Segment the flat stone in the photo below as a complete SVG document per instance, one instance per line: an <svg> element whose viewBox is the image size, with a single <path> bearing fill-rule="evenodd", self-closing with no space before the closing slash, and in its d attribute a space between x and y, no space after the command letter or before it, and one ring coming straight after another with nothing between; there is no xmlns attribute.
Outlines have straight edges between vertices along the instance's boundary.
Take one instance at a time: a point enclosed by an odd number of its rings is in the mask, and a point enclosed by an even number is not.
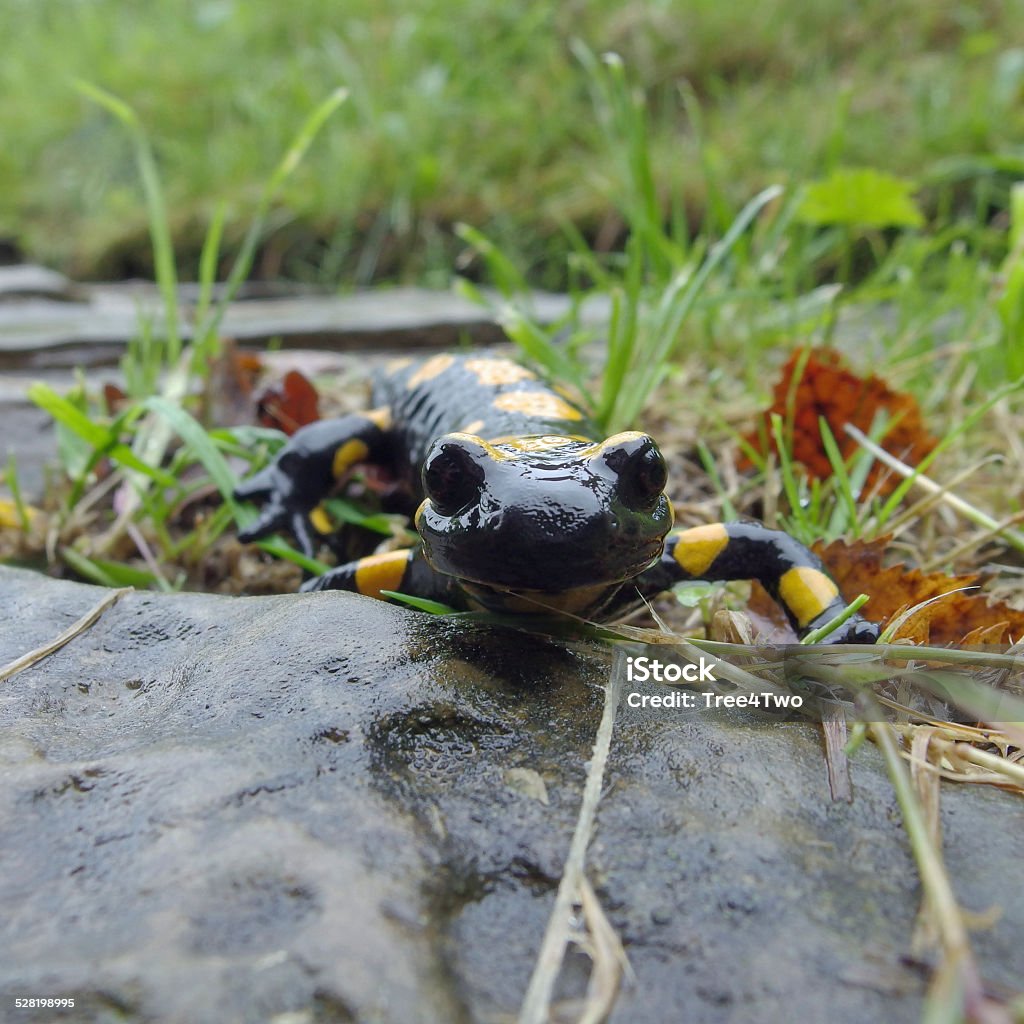
<svg viewBox="0 0 1024 1024"><path fill-rule="evenodd" d="M41 266L30 264L17 264L8 266L0 265L0 302L20 297L39 296L59 300L72 300L76 294L76 289L70 280L60 273Z"/></svg>
<svg viewBox="0 0 1024 1024"><path fill-rule="evenodd" d="M247 344L263 345L276 338L288 347L350 349L440 347L454 347L467 338L476 344L492 344L505 338L493 312L453 293L416 288L376 289L347 296L303 296L239 300L229 304L220 332ZM67 302L36 298L0 303L0 369L112 364L139 330L140 317L151 324L158 335L163 329L163 306L154 285L131 284L82 286L83 301ZM543 322L554 322L570 310L569 297L539 293L532 298L532 309ZM608 315L608 303L598 300L589 304L586 315L597 323ZM183 303L194 295L194 286L183 286ZM182 338L192 337L187 319L181 326Z"/></svg>
<svg viewBox="0 0 1024 1024"><path fill-rule="evenodd" d="M423 614L340 593L251 598L132 593L57 653L0 684L0 907L0 1006L28 994L74 997L76 1010L47 1020L329 1021L466 1024L515 1015L533 966L573 830L609 662L602 648ZM853 760L855 803L830 803L817 733L800 723L766 726L734 713L643 713L621 708L587 871L636 971L610 1018L620 1024L885 1020L897 1024L920 1019L923 979L905 960L921 893L893 795L875 750L865 745ZM999 906L1003 916L973 936L983 971L994 985L1014 986L1024 974L1024 886L1020 885L1021 801L1007 794L951 785L942 790L946 856L961 898L972 911ZM0 666L54 636L96 603L103 590L0 567ZM578 997L585 986L587 961L570 953L558 994Z"/></svg>

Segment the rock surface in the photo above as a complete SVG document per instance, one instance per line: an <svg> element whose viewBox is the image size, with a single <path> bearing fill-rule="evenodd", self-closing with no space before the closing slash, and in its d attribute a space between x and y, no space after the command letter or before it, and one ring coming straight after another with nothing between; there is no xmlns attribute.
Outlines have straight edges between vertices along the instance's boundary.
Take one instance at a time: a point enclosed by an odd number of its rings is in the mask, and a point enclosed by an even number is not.
<svg viewBox="0 0 1024 1024"><path fill-rule="evenodd" d="M338 593L243 599L138 593L128 595L58 653L0 683L0 907L0 1015L26 994L75 997L76 1009L52 1020L115 1021L439 1022L465 1024L514 1016L534 962L573 827L600 710L608 659L599 649L416 613ZM899 960L908 950L920 891L891 790L873 750L863 749L854 761L855 803L831 804L815 731L800 724L766 726L703 711L653 715L621 709L588 872L637 973L611 1018L617 1023L918 1020L922 979ZM969 909L1002 906L1002 918L975 938L984 971L993 982L1011 986L1024 974L1024 886L1019 885L1020 802L1004 794L950 787L942 794L947 859ZM102 590L0 568L0 667L59 633L103 596ZM588 965L579 953L569 957L559 994L580 994Z"/></svg>
<svg viewBox="0 0 1024 1024"><path fill-rule="evenodd" d="M275 295L273 289L261 291L250 287L246 297L229 303L220 332L241 342L262 345L278 338L287 347L340 349L454 347L467 338L478 344L494 344L505 337L492 312L452 292L411 287L370 290L349 295ZM0 370L111 365L124 353L127 342L138 334L141 316L159 332L163 324L163 308L158 288L143 282L71 286L62 278L38 267L5 268L0 275L0 342ZM554 322L567 314L573 303L567 295L535 293L529 301L533 312L543 322ZM584 320L596 324L606 323L611 309L608 302L594 298L585 305ZM183 312L182 337L190 337L188 310L196 297L195 286L181 285L178 298Z"/></svg>

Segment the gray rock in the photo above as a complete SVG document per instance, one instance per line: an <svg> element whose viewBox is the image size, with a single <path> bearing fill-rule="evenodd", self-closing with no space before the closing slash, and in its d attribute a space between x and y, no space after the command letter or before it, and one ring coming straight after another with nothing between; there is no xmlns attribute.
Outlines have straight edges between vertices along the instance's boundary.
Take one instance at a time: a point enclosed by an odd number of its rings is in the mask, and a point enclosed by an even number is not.
<svg viewBox="0 0 1024 1024"><path fill-rule="evenodd" d="M30 296L40 296L55 300L69 300L75 297L75 288L69 279L60 273L41 266L30 264L17 264L6 266L0 266L0 301L8 301L12 299Z"/></svg>
<svg viewBox="0 0 1024 1024"><path fill-rule="evenodd" d="M75 997L69 1020L472 1022L515 1013L533 965L571 835L600 709L608 661L601 649L417 613L338 593L244 599L131 593L58 653L0 684L0 907L0 1008L27 994ZM920 892L890 788L870 748L854 759L855 803L831 804L816 734L800 724L765 726L702 711L654 717L621 709L588 872L637 972L612 1017L617 1023L913 1020L919 1016L922 979L899 960L908 949ZM983 966L993 981L1012 985L1024 971L1024 897L1017 848L1022 814L1010 796L951 787L943 792L948 859L972 910L1000 903L1004 917L976 938ZM0 666L56 635L96 602L104 591L0 568ZM579 994L587 963L571 955L559 991Z"/></svg>
<svg viewBox="0 0 1024 1024"><path fill-rule="evenodd" d="M505 337L492 312L451 292L409 287L371 290L346 296L301 296L241 300L230 303L220 332L242 342L261 345L278 338L288 347L340 349L379 348L454 347L467 338L478 344L494 344ZM154 285L80 285L81 301L69 302L35 298L0 305L0 369L112 364L123 353L128 341L138 334L140 316L150 321L158 334L163 328L162 302ZM572 301L566 296L538 293L531 298L532 310L544 322L556 321L568 312ZM605 323L611 305L597 298L587 305L587 322ZM184 285L181 300L186 309L192 292ZM187 315L180 329L184 338L191 337Z"/></svg>

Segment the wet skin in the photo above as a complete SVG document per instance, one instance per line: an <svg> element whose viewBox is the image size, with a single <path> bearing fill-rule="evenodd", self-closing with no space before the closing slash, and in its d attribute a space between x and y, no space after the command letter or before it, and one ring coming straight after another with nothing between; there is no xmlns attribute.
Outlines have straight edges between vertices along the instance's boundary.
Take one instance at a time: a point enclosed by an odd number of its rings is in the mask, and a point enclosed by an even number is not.
<svg viewBox="0 0 1024 1024"><path fill-rule="evenodd" d="M236 496L261 503L260 516L239 536L244 542L288 530L306 554L315 552L318 533L331 529L317 506L358 463L377 463L405 479L420 502L415 518L420 546L352 561L306 583L304 590L347 589L378 598L385 589L465 607L510 612L558 611L605 619L684 580L758 579L778 601L800 636L833 619L845 603L815 556L789 536L750 522L718 523L684 530L672 529L673 511L665 494L666 464L654 440L632 431L601 440L578 407L514 362L496 357L445 354L422 362L396 360L378 383L372 411L313 424L297 432L269 466L238 486ZM828 637L829 642L875 642L877 626L855 615Z"/></svg>

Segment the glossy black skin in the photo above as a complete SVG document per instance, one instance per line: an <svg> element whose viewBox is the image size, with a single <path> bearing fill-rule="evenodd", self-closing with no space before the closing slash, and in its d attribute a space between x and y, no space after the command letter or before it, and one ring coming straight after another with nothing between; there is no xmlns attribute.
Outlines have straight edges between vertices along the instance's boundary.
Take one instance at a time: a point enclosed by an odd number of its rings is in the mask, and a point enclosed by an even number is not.
<svg viewBox="0 0 1024 1024"><path fill-rule="evenodd" d="M838 596L810 621L801 621L780 595L780 581L793 567L821 570L816 558L790 538L754 524L720 524L721 546L696 577L675 554L694 531L671 531L673 509L664 493L665 463L654 441L645 434L629 432L601 441L581 410L527 371L506 360L478 355L442 355L423 362L406 361L390 368L376 384L373 413L318 423L297 432L270 466L238 487L237 496L263 501L261 515L239 538L249 541L286 528L310 555L316 546L309 514L330 491L354 440L362 461L384 464L403 478L420 503L415 522L423 545L391 574L398 583L383 587L463 606L506 611L560 610L600 618L686 578L726 579L758 578L769 588L802 633L829 619L843 606ZM303 589L350 589L367 593L368 559L361 559L308 582ZM857 616L831 640L872 642L877 628Z"/></svg>
<svg viewBox="0 0 1024 1024"><path fill-rule="evenodd" d="M512 444L488 444L469 434L448 434L431 446L424 475L428 496L417 513L416 523L427 561L440 572L465 580L501 588L558 593L576 587L618 583L638 575L659 558L674 516L664 492L665 464L653 440L641 434L623 434L602 445L551 436L529 438L540 450L530 451ZM653 463L654 478L647 487L638 487L633 480ZM444 471L460 482L446 502Z"/></svg>

